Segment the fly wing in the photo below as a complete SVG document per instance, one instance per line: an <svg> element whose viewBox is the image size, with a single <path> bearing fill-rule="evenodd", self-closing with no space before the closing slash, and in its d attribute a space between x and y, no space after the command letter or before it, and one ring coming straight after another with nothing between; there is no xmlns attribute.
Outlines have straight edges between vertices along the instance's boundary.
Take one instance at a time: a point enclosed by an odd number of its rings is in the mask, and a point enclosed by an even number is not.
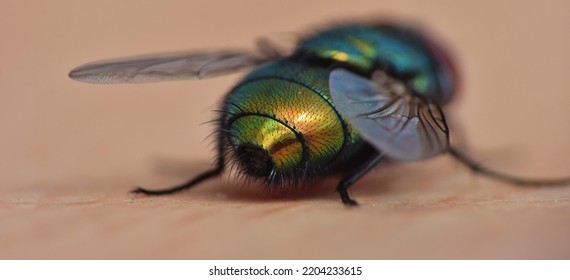
<svg viewBox="0 0 570 280"><path fill-rule="evenodd" d="M125 83L146 83L163 81L197 79L207 78L235 72L251 66L257 65L267 61L269 59L246 52L234 51L221 51L219 52L193 52L143 56L101 61L85 64L75 68L69 73L69 77L75 80L88 83L106 84Z"/></svg>
<svg viewBox="0 0 570 280"><path fill-rule="evenodd" d="M421 96L414 95L400 82L390 78L380 72L370 80L359 76L343 69L336 69L331 72L329 80L330 90L334 105L339 112L361 135L363 139L375 147L378 151L395 160L409 161L425 159L435 156L447 150L449 144L448 131L444 116L438 105Z"/></svg>
<svg viewBox="0 0 570 280"><path fill-rule="evenodd" d="M290 56L294 51L297 47L299 38L295 35L284 33L277 33L270 36L261 37L256 40L256 44L258 52L269 58L278 58Z"/></svg>

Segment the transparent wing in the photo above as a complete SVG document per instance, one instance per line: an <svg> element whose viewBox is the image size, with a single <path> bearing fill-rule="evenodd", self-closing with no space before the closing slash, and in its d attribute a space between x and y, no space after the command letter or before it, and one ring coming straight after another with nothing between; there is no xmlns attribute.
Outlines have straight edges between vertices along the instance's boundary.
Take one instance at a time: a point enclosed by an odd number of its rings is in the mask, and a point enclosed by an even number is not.
<svg viewBox="0 0 570 280"><path fill-rule="evenodd" d="M259 37L256 41L257 50L266 57L272 58L276 58L289 56L293 53L297 46L299 40L298 36L287 33L277 33L270 36Z"/></svg>
<svg viewBox="0 0 570 280"><path fill-rule="evenodd" d="M402 83L387 76L381 72L377 72L370 81L343 69L336 69L331 72L329 82L330 90L334 105L341 115L360 133L363 138L380 152L395 160L409 161L430 158L447 150L449 144L448 131L444 116L439 106L423 97L412 94Z"/></svg>
<svg viewBox="0 0 570 280"><path fill-rule="evenodd" d="M234 51L221 51L219 52L193 52L143 56L101 61L85 64L75 68L69 73L69 77L75 80L88 83L108 84L119 83L146 83L162 81L196 79L207 78L235 72L247 67L254 66L265 62L270 59L246 52Z"/></svg>

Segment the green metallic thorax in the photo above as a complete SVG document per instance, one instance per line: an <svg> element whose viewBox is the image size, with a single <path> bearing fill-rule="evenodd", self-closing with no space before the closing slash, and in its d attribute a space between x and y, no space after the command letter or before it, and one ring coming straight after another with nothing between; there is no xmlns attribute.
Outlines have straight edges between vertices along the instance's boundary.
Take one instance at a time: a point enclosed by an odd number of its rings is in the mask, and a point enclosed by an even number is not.
<svg viewBox="0 0 570 280"><path fill-rule="evenodd" d="M307 38L300 43L296 51L296 55L312 57L317 57L328 60L336 61L342 64L349 65L363 73L369 72L380 69L398 79L405 81L412 90L419 94L425 94L441 105L445 104L450 100L453 89L453 85L448 73L441 69L441 57L433 57L438 54L433 52L435 47L418 33L411 29L397 28L387 25L375 27L360 25L344 25L332 28Z"/></svg>

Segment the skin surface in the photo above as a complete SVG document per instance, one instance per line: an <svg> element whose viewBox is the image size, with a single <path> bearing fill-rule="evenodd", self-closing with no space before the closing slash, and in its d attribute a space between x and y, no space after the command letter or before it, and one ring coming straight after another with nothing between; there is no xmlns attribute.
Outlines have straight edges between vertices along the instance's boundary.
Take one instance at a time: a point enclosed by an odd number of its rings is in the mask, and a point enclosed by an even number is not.
<svg viewBox="0 0 570 280"><path fill-rule="evenodd" d="M153 4L130 1L100 1L94 2L55 1L30 5L14 2L0 4L0 34L4 34L0 50L0 192L0 259L91 259L95 258L190 259L436 259L440 258L495 259L570 259L570 188L524 188L507 185L474 175L445 155L426 162L380 166L350 188L351 196L362 204L356 209L345 208L334 191L338 178L327 179L304 193L274 194L269 197L252 187L248 188L230 177L209 181L192 190L172 196L146 197L126 194L133 187L161 188L180 183L209 168L213 153L209 140L203 141L214 127L200 124L215 118L216 104L240 76L232 75L211 80L131 85L88 85L69 80L66 74L74 66L92 60L173 50L238 47L249 48L256 37L266 34L283 42L309 28L340 19L370 15L371 10L391 18L402 18L425 24L455 50L461 77L461 91L447 112L453 142L484 163L506 172L543 178L570 174L570 113L567 108L570 103L570 39L567 35L570 5L567 1L505 1L489 3L445 1L354 1L331 5L329 1L267 2L202 1L194 3L169 1Z"/></svg>

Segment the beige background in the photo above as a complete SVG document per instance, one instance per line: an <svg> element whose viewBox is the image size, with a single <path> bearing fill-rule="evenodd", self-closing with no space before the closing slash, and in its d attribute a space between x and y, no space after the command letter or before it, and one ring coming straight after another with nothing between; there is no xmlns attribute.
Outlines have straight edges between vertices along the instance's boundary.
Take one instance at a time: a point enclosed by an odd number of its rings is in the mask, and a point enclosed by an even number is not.
<svg viewBox="0 0 570 280"><path fill-rule="evenodd" d="M213 155L206 138L213 127L200 124L214 117L211 111L239 74L212 80L136 85L89 85L68 80L67 73L70 68L92 60L153 52L231 47L251 47L256 36L295 34L337 19L377 16L401 17L423 23L454 48L462 73L462 91L449 114L455 133L476 157L498 169L528 176L544 177L570 175L570 110L570 35L570 1L156 1L5 1L0 1L0 233L0 258L194 258L331 258L570 258L570 188L519 188L475 176L445 156L426 162L379 168L359 182L350 193L363 204L359 209L345 209L333 191L336 180L329 180L304 197L271 198L237 188L231 178L212 181L186 193L168 197L149 198L126 195L131 186L161 187L179 183L207 168Z"/></svg>

